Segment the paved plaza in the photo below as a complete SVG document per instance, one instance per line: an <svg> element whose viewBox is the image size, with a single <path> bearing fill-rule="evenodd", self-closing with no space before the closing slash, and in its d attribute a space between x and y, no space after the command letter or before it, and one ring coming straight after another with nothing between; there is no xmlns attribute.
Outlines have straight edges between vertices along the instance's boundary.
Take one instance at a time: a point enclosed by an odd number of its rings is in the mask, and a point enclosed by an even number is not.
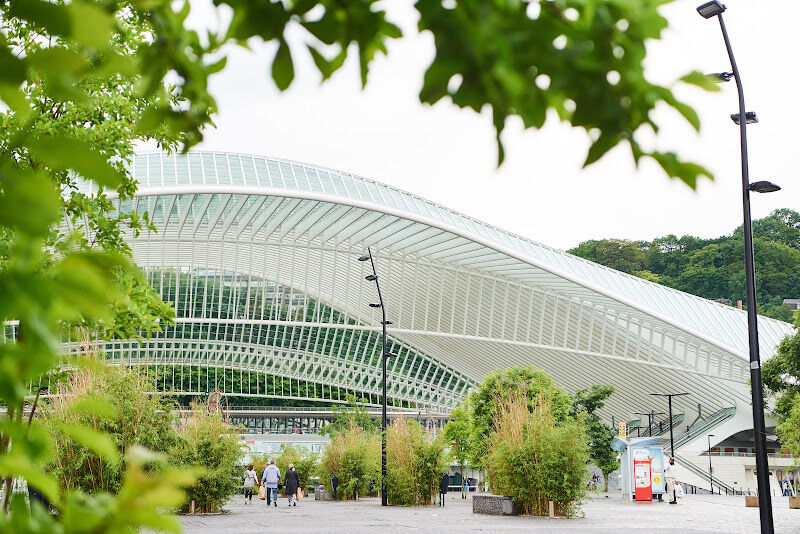
<svg viewBox="0 0 800 534"><path fill-rule="evenodd" d="M625 504L616 494L606 498L600 494L583 505L584 517L572 519L553 519L534 517L499 517L472 514L471 500L462 500L458 494L448 497L445 507L395 507L381 508L379 499L364 499L357 502L339 502L304 500L297 507L289 508L285 498L280 499L278 508L267 508L264 502L254 500L252 505L244 506L238 498L227 504L228 514L212 516L184 516L182 520L187 534L228 534L258 532L327 533L424 532L449 533L478 532L513 532L532 531L568 533L603 533L607 532L753 534L759 531L758 509L744 507L744 497L697 495L689 495L673 506L663 503ZM788 510L788 498L773 497L776 533L800 533L800 510Z"/></svg>

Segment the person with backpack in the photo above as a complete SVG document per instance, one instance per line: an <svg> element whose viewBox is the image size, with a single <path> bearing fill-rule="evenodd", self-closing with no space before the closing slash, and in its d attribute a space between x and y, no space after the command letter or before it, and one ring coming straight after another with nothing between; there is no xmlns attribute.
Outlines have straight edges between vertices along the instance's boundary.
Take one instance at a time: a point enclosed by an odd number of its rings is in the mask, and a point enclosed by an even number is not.
<svg viewBox="0 0 800 534"><path fill-rule="evenodd" d="M277 506L277 490L278 484L281 479L279 468L275 464L275 460L270 460L268 465L265 468L262 474L262 482L266 488L267 502L268 507L272 502L276 508Z"/></svg>
<svg viewBox="0 0 800 534"><path fill-rule="evenodd" d="M253 464L249 464L245 473L244 478L244 493L245 505L246 505L252 502L253 492L253 488L257 485L258 481L258 477L256 472L255 472Z"/></svg>

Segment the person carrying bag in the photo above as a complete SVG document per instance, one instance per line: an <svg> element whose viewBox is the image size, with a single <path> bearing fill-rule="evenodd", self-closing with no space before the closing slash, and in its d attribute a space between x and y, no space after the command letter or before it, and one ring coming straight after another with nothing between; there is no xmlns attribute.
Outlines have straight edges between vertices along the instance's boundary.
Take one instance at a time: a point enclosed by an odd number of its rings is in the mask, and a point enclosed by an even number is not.
<svg viewBox="0 0 800 534"><path fill-rule="evenodd" d="M251 503L253 494L253 489L258 481L258 477L254 469L253 463L248 466L244 476L244 493L245 505Z"/></svg>

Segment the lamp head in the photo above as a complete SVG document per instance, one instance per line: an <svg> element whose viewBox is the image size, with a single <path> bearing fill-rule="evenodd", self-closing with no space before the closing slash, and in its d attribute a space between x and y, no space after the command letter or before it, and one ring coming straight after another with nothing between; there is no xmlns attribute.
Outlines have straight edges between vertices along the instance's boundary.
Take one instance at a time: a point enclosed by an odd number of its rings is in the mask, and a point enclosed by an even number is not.
<svg viewBox="0 0 800 534"><path fill-rule="evenodd" d="M363 255L358 258L358 261L365 262L363 261L367 261L371 258L367 255Z"/></svg>
<svg viewBox="0 0 800 534"><path fill-rule="evenodd" d="M380 308L381 306L381 304L379 303L369 303L369 307L374 308Z"/></svg>
<svg viewBox="0 0 800 534"><path fill-rule="evenodd" d="M375 281L377 280L377 276L374 274L370 274L364 277L368 281Z"/></svg>
<svg viewBox="0 0 800 534"><path fill-rule="evenodd" d="M778 191L782 188L778 185L768 181L757 181L749 185L749 190L759 193L768 193Z"/></svg>
<svg viewBox="0 0 800 534"><path fill-rule="evenodd" d="M699 14L706 19L721 15L726 9L726 6L720 2L716 0L712 0L703 4L696 8Z"/></svg>
<svg viewBox="0 0 800 534"><path fill-rule="evenodd" d="M391 325L394 323L390 320L385 320L387 321L382 321L382 324L387 325Z"/></svg>
<svg viewBox="0 0 800 534"><path fill-rule="evenodd" d="M706 75L710 78L715 82L720 83L727 82L731 80L734 76L734 74L730 72L721 72L719 73L713 73Z"/></svg>
<svg viewBox="0 0 800 534"><path fill-rule="evenodd" d="M746 112L745 114L746 124L750 124L759 122L755 112ZM740 115L737 113L730 115L731 119L736 125L740 125Z"/></svg>

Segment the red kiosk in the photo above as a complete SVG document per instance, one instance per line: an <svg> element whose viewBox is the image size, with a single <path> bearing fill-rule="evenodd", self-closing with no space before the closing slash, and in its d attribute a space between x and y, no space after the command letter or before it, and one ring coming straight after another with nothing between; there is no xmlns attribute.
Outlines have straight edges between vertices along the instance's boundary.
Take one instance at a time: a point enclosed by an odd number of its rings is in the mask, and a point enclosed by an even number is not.
<svg viewBox="0 0 800 534"><path fill-rule="evenodd" d="M652 501L651 463L650 459L634 459L634 475L635 499L637 502Z"/></svg>

